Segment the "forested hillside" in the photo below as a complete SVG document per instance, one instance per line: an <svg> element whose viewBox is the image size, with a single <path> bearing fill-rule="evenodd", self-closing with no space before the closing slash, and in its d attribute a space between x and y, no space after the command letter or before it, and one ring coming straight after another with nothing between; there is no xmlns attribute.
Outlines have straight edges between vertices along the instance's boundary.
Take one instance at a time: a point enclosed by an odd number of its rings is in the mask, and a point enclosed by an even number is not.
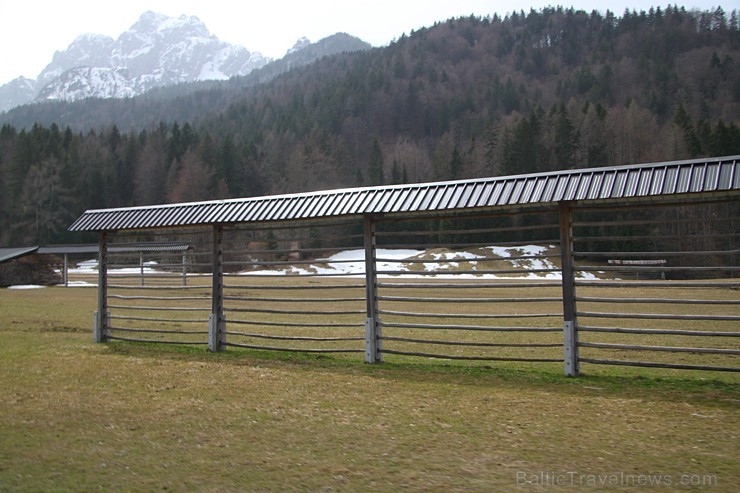
<svg viewBox="0 0 740 493"><path fill-rule="evenodd" d="M66 233L66 227L85 209L280 193L353 186L450 179L735 154L740 154L740 22L735 11L689 12L678 6L612 15L553 8L499 17L453 19L400 37L388 47L333 56L282 75L267 83L248 87L235 80L174 98L178 108L156 125L126 129L112 125L81 131L60 123L19 128L6 123L0 130L0 245L83 241ZM133 99L124 103L106 102L108 121L116 122L116 104L124 104L128 111L147 111L146 100Z"/></svg>

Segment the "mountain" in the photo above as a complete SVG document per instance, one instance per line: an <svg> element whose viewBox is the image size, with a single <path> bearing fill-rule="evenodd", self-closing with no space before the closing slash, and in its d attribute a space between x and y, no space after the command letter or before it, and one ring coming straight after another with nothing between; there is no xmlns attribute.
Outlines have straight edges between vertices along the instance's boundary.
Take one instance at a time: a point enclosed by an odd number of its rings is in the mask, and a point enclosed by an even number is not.
<svg viewBox="0 0 740 493"><path fill-rule="evenodd" d="M33 100L36 94L36 81L23 77L18 77L12 81L0 86L0 112L25 104Z"/></svg>
<svg viewBox="0 0 740 493"><path fill-rule="evenodd" d="M73 101L88 98L120 98L136 96L157 87L207 80L224 80L234 76L244 75L272 61L256 52L251 53L246 48L223 42L209 32L205 25L196 17L183 16L174 18L151 12L145 12L134 25L115 40L103 35L85 34L75 39L65 51L55 53L51 62L39 75L35 82L17 80L0 87L0 112L25 103L52 100Z"/></svg>
<svg viewBox="0 0 740 493"><path fill-rule="evenodd" d="M279 75L325 58L344 53L370 51L371 45L346 33L337 33L312 43L306 38L299 39L283 58L269 62L260 68L253 70L246 75L238 75L226 80L203 80L153 88L140 94L132 86L125 69L95 69L83 67L64 72L42 90L34 104L21 104L0 115L0 124L10 124L17 127L29 127L37 123L46 125L57 124L79 130L116 125L121 128L142 128L172 119L183 120L194 120L202 115L223 110L242 97L245 89L269 82ZM17 97L10 91L8 98L17 101L30 91L35 95L32 80L19 80L0 88L1 97L5 88L15 90L16 85L27 90ZM94 98L85 98L81 95L96 91L98 96ZM76 96L66 98L62 95Z"/></svg>

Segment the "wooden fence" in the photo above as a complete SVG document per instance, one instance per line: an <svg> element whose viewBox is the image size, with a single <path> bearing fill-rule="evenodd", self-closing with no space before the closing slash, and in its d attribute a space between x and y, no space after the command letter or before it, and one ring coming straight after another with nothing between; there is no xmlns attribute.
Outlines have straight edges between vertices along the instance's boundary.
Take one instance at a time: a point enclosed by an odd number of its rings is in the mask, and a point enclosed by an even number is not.
<svg viewBox="0 0 740 493"><path fill-rule="evenodd" d="M229 347L316 353L364 353L366 362L375 363L387 358L433 358L437 360L517 361L535 364L563 363L566 375L579 375L581 364L617 365L727 371L738 371L740 324L740 239L737 203L721 202L710 204L647 204L638 208L580 207L568 205L511 212L392 220L369 216L359 220L338 220L102 234L99 258L99 310L95 317L95 339L202 345L215 352ZM152 253L145 259L107 250L107 245L152 241L185 242L191 247L187 262L166 252Z"/></svg>

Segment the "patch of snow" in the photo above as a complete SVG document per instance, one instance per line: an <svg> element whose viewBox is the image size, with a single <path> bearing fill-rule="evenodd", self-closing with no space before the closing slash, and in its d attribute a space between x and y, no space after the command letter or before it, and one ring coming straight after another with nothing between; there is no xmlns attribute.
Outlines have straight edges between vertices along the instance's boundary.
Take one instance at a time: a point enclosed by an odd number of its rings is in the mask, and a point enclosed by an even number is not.
<svg viewBox="0 0 740 493"><path fill-rule="evenodd" d="M378 272L393 271L403 273L405 278L476 279L542 279L557 280L561 279L561 272L527 272L527 270L558 269L549 259L523 258L516 258L508 261L513 269L521 269L513 276L509 275L461 273L454 272L460 267L460 261L469 263L464 270L475 271L479 269L478 261L492 260L496 257L501 260L518 257L540 256L555 248L554 246L522 245L514 247L505 247L491 246L483 248L485 255L466 251L452 251L446 252L403 249L380 249L376 251ZM284 269L259 270L242 272L242 275L292 275L327 274L352 277L364 275L364 249L354 249L340 252L326 258L317 259L307 267L292 266ZM580 279L598 279L594 274L581 272L576 274ZM426 274L414 274L412 267L421 265ZM422 264L402 261L403 260L427 259L431 261ZM391 277L397 274L379 274L379 277ZM485 266L480 266L480 270L486 270Z"/></svg>
<svg viewBox="0 0 740 493"><path fill-rule="evenodd" d="M37 289L45 288L45 286L39 285L15 285L13 286L9 286L8 289L16 290L20 290Z"/></svg>
<svg viewBox="0 0 740 493"><path fill-rule="evenodd" d="M93 259L85 261L76 264L76 267L67 269L69 273L97 273L98 260Z"/></svg>
<svg viewBox="0 0 740 493"><path fill-rule="evenodd" d="M462 252L444 252L440 253L436 252L432 253L431 256L433 260L446 261L465 260L469 260L482 259L486 257L469 252Z"/></svg>
<svg viewBox="0 0 740 493"><path fill-rule="evenodd" d="M476 251L484 251L486 255L465 251L451 251L445 252L410 249L386 249L380 248L376 250L376 267L381 278L395 277L401 274L382 274L383 270L402 273L405 278L472 279L531 280L560 280L562 276L557 265L549 259L527 258L517 258L544 255L556 248L556 246L522 245L513 247L489 246ZM329 275L344 277L363 277L365 270L365 249L352 249L339 252L327 257L314 259L310 264L291 265L280 269L266 269L243 271L239 275L252 276L278 276ZM495 260L507 262L512 270L518 270L514 275L482 273L475 273L475 271L491 270L484 265L478 265L479 260L484 262ZM88 274L97 274L97 260L94 259L78 263L76 267L69 269L69 273ZM132 266L127 268L109 269L109 274L141 274L140 266ZM599 280L595 273L575 271L576 278L587 280ZM144 262L144 274L158 273L156 261ZM429 259L428 263L404 262L404 260ZM459 273L455 270L461 267L460 262L466 262L462 269L473 273ZM553 272L528 272L528 270L549 270ZM423 269L422 273L414 273L415 270Z"/></svg>
<svg viewBox="0 0 740 493"><path fill-rule="evenodd" d="M94 259L78 263L75 267L67 269L69 274L97 274L98 270L98 261ZM124 268L108 269L108 274L141 274L141 267L137 266L132 266ZM159 272L156 268L159 263L155 261L144 261L144 274L151 274Z"/></svg>
<svg viewBox="0 0 740 493"><path fill-rule="evenodd" d="M219 61L211 61L204 64L200 72L197 77L198 80L225 80L229 78L229 76L225 74L220 70L219 65Z"/></svg>

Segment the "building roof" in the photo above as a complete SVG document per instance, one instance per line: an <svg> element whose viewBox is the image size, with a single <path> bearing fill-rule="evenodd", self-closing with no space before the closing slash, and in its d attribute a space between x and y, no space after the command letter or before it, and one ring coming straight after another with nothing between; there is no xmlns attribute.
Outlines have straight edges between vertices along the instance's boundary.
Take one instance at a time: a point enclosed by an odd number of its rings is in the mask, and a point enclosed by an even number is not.
<svg viewBox="0 0 740 493"><path fill-rule="evenodd" d="M76 254L97 254L99 250L99 244L79 244L75 245L64 245L20 247L8 248L0 248L0 263L1 263L32 254L49 254L53 255ZM166 252L184 252L191 248L187 242L147 242L145 243L119 243L109 244L108 251L116 253Z"/></svg>
<svg viewBox="0 0 740 493"><path fill-rule="evenodd" d="M2 263L18 258L34 253L40 247L36 246L31 247L5 248L0 248L0 263Z"/></svg>
<svg viewBox="0 0 740 493"><path fill-rule="evenodd" d="M126 253L133 252L182 252L190 249L190 245L185 242L147 242L145 243L114 243L109 245L108 252L115 252Z"/></svg>
<svg viewBox="0 0 740 493"><path fill-rule="evenodd" d="M587 169L443 182L346 189L261 197L114 209L88 210L69 227L70 231L106 231L218 224L259 222L359 216L373 214L400 216L423 213L439 213L470 210L512 208L554 204L562 201L585 202L610 202L644 198L662 199L694 194L734 193L740 191L740 156Z"/></svg>
<svg viewBox="0 0 740 493"><path fill-rule="evenodd" d="M125 253L132 252L181 252L190 249L190 244L183 242L147 242L145 243L125 243L110 244L107 251L112 252ZM84 244L80 245L59 245L38 247L38 254L97 254L99 248L98 244Z"/></svg>
<svg viewBox="0 0 740 493"><path fill-rule="evenodd" d="M51 254L55 255L72 254L93 254L98 252L98 244L84 244L82 245L63 245L43 246L38 249L38 254Z"/></svg>

